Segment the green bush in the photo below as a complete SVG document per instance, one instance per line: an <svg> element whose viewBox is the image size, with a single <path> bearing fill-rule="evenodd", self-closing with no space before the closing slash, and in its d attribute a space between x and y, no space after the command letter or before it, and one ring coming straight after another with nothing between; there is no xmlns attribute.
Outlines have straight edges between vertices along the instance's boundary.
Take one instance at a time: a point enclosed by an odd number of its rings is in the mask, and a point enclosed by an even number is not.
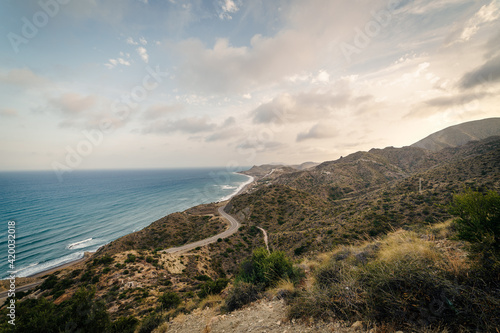
<svg viewBox="0 0 500 333"><path fill-rule="evenodd" d="M174 292L166 292L158 298L163 307L167 310L173 309L177 307L182 301L178 294Z"/></svg>
<svg viewBox="0 0 500 333"><path fill-rule="evenodd" d="M254 284L267 288L275 285L280 279L289 279L294 282L297 282L302 276L301 272L293 267L293 264L290 259L286 256L284 252L278 251L270 253L264 248L259 248L253 251L252 257L241 264L240 270L236 280Z"/></svg>
<svg viewBox="0 0 500 333"><path fill-rule="evenodd" d="M127 260L126 258L125 263L132 263L136 261L136 256L132 254L127 254Z"/></svg>
<svg viewBox="0 0 500 333"><path fill-rule="evenodd" d="M220 278L215 281L210 280L201 285L201 289L198 295L200 298L204 298L210 294L219 294L227 285L229 281L229 280L224 278Z"/></svg>
<svg viewBox="0 0 500 333"><path fill-rule="evenodd" d="M479 192L475 192L469 189L464 193L455 195L451 209L451 213L458 217L455 221L455 227L458 233L458 238L471 242L480 246L472 247L478 251L491 248L497 251L500 249L500 194L493 191L488 192L485 194Z"/></svg>
<svg viewBox="0 0 500 333"><path fill-rule="evenodd" d="M121 317L119 318L111 324L111 330L110 328L111 333L134 333L135 329L139 322L139 320L133 316L130 316L126 317Z"/></svg>

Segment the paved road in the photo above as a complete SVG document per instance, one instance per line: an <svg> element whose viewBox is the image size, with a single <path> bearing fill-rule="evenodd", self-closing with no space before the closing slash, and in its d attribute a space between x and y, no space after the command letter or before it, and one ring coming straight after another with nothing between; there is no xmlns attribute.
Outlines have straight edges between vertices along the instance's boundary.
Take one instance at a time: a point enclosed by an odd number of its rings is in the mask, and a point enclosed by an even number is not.
<svg viewBox="0 0 500 333"><path fill-rule="evenodd" d="M17 287L16 285L16 293L29 290L33 288L34 288L44 282L43 281L42 279L41 281L39 281L21 286ZM2 305L7 297L8 293L8 291L5 291L0 293L0 306Z"/></svg>
<svg viewBox="0 0 500 333"><path fill-rule="evenodd" d="M167 253L183 253L198 247L204 246L209 244L214 243L220 238L226 238L234 234L240 228L240 224L235 218L228 214L224 210L225 206L221 206L223 207L219 207L218 211L221 216L229 222L230 227L223 232L211 237L192 243L187 244L180 247L171 248L161 251ZM22 286L16 288L16 292L26 291L35 287L41 284L44 281L42 280ZM0 292L0 306L7 297L8 291ZM266 244L267 246L267 235L264 230Z"/></svg>
<svg viewBox="0 0 500 333"><path fill-rule="evenodd" d="M161 251L167 253L183 253L198 247L204 246L209 244L214 243L220 238L226 238L234 234L239 228L240 224L235 218L228 214L224 210L225 206L221 206L223 207L219 207L218 211L221 216L229 222L230 227L223 232L211 237L192 243L187 244L180 247L175 247L171 248Z"/></svg>

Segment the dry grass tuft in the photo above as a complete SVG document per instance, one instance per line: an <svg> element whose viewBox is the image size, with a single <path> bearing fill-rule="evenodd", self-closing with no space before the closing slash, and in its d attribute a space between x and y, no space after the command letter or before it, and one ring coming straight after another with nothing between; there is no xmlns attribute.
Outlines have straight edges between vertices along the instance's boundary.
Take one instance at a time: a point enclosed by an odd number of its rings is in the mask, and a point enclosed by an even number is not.
<svg viewBox="0 0 500 333"><path fill-rule="evenodd" d="M381 242L381 246L377 256L378 259L385 262L392 262L404 260L417 260L427 262L430 264L440 264L444 261L439 251L432 242L420 238L416 233L407 231L400 230L390 234Z"/></svg>
<svg viewBox="0 0 500 333"><path fill-rule="evenodd" d="M220 308L224 301L222 297L220 295L216 295L210 294L212 295L209 295L205 298L199 303L199 308L204 309L209 307L210 308Z"/></svg>

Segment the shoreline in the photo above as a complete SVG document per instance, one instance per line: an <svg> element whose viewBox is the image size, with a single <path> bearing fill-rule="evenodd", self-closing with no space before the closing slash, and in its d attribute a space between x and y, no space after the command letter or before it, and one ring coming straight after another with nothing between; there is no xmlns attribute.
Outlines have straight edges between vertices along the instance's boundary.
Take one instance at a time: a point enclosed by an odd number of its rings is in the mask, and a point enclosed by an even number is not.
<svg viewBox="0 0 500 333"><path fill-rule="evenodd" d="M62 270L76 265L80 263L85 261L93 256L98 250L94 252L85 252L83 257L48 269L44 270L40 272L29 275L25 277L18 277L18 279L25 279L29 281L28 279L37 279L47 275L49 275ZM237 173L249 177L247 181L240 185L234 193L219 200L215 203L220 203L228 201L247 190L250 185L255 181L255 177L236 172ZM189 209L193 207L189 207Z"/></svg>

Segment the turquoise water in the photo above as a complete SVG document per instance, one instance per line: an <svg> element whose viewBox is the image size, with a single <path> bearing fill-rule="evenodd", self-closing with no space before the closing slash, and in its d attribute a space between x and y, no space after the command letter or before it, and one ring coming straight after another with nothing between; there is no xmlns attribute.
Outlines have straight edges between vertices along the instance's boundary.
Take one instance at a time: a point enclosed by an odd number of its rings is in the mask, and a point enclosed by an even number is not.
<svg viewBox="0 0 500 333"><path fill-rule="evenodd" d="M4 260L0 260L0 277L5 278L9 269L7 259L8 246L7 239L9 221L16 221L16 255L15 268L18 276L28 276L53 267L81 258L85 251L95 251L101 246L126 234L142 229L156 220L171 213L184 210L195 205L223 200L231 196L250 179L247 176L218 169L206 169L133 170L105 171L74 171L65 175L63 182L59 182L55 174L49 171L31 172L0 172L0 234L4 235L0 240L0 253L5 253Z"/></svg>

